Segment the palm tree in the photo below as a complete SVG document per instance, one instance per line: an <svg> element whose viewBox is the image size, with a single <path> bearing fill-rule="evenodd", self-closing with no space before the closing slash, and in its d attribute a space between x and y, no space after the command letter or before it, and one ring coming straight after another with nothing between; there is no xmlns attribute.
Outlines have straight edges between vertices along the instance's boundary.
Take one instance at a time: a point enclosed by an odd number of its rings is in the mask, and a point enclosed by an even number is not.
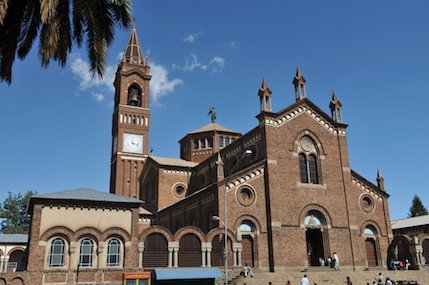
<svg viewBox="0 0 429 285"><path fill-rule="evenodd" d="M24 59L28 54L37 36L39 35L39 54L42 66L46 67L52 59L64 67L74 42L79 48L85 40L91 71L102 76L105 68L107 49L114 39L114 26L128 27L132 19L131 14L131 0L0 0L0 81L5 81L10 85L12 81L12 68L17 52L19 59Z"/></svg>

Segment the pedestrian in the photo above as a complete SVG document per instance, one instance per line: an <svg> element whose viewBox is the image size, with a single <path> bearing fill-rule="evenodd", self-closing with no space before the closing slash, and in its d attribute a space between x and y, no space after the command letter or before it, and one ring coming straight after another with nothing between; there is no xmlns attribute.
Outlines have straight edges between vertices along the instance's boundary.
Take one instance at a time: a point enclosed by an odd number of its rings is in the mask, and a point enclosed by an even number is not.
<svg viewBox="0 0 429 285"><path fill-rule="evenodd" d="M309 282L309 278L308 280L307 275L304 275L302 279L301 280L301 281L300 285L309 285L310 283Z"/></svg>
<svg viewBox="0 0 429 285"><path fill-rule="evenodd" d="M405 259L405 269L408 270L409 270L409 268L411 264L409 260L407 259Z"/></svg>
<svg viewBox="0 0 429 285"><path fill-rule="evenodd" d="M377 285L384 285L384 278L381 272L380 272L376 278L375 279Z"/></svg>
<svg viewBox="0 0 429 285"><path fill-rule="evenodd" d="M331 265L332 260L330 256L327 258L327 267L329 267L330 269Z"/></svg>
<svg viewBox="0 0 429 285"><path fill-rule="evenodd" d="M388 278L387 276L385 285L393 285L393 284L389 277Z"/></svg>
<svg viewBox="0 0 429 285"><path fill-rule="evenodd" d="M334 268L335 270L339 270L339 258L337 254L336 253L335 251L333 256L334 264Z"/></svg>
<svg viewBox="0 0 429 285"><path fill-rule="evenodd" d="M285 285L291 285L290 281L288 280Z"/></svg>
<svg viewBox="0 0 429 285"><path fill-rule="evenodd" d="M245 277L247 277L249 274L251 278L252 277L254 276L252 268L246 263L245 264L244 268L243 266L244 272Z"/></svg>
<svg viewBox="0 0 429 285"><path fill-rule="evenodd" d="M351 279L350 281L350 277L348 276L346 277L347 281L346 279L346 285L353 285Z"/></svg>

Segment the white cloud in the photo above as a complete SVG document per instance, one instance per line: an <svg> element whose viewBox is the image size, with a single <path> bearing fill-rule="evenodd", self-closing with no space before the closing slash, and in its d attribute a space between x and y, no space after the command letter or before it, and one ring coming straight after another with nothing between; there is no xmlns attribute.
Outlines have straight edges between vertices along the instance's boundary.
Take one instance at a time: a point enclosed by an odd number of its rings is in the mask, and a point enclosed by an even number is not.
<svg viewBox="0 0 429 285"><path fill-rule="evenodd" d="M239 41L234 41L230 42L230 47L233 48L240 47L241 46L241 42Z"/></svg>
<svg viewBox="0 0 429 285"><path fill-rule="evenodd" d="M100 102L104 101L105 99L105 95L100 93L91 92L91 95L95 101Z"/></svg>
<svg viewBox="0 0 429 285"><path fill-rule="evenodd" d="M211 69L213 73L218 73L222 72L225 65L225 59L221 57L217 56L215 56L210 62Z"/></svg>
<svg viewBox="0 0 429 285"><path fill-rule="evenodd" d="M107 96L114 96L114 90L113 83L115 75L116 66L107 66L103 78L92 74L89 70L89 63L77 55L72 58L71 63L71 69L74 76L79 82L79 88L83 91L90 91L90 95L96 102L102 102L106 100ZM154 103L158 102L159 98L169 93L174 92L175 87L184 83L179 79L168 80L168 71L164 66L151 62L151 70L152 78L150 82L151 90L151 96ZM121 57L120 53L117 57Z"/></svg>
<svg viewBox="0 0 429 285"><path fill-rule="evenodd" d="M114 91L113 83L115 76L115 68L112 66L107 66L104 73L104 77L100 77L96 74L94 75L90 70L89 63L81 58L79 54L76 56L72 57L71 64L71 69L74 76L79 81L79 85L80 89L84 91L89 89L93 90L94 89L99 90L107 89L106 91L110 92Z"/></svg>
<svg viewBox="0 0 429 285"><path fill-rule="evenodd" d="M196 41L197 37L203 33L201 32L197 33L193 33L192 35L192 33L188 35L182 39L184 41L182 42L189 43L194 43Z"/></svg>
<svg viewBox="0 0 429 285"><path fill-rule="evenodd" d="M150 82L151 92L151 96L154 103L158 102L159 98L169 93L174 92L175 87L183 83L182 79L178 79L168 80L168 73L167 69L163 66L152 62L151 67L152 78Z"/></svg>
<svg viewBox="0 0 429 285"><path fill-rule="evenodd" d="M197 56L195 54L191 54L189 59L187 56L185 59L185 64L183 68L180 68L184 71L192 71L196 69L200 69L205 70L207 69L207 65L200 63Z"/></svg>

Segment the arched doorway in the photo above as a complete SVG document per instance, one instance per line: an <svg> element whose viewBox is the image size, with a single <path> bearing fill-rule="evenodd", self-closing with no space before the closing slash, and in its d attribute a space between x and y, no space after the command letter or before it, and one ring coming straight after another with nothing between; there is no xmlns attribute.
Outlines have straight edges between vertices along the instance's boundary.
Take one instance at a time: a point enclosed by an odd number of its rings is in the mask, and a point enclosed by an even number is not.
<svg viewBox="0 0 429 285"><path fill-rule="evenodd" d="M309 211L304 220L304 224L306 228L306 245L308 262L309 266L320 266L320 259L326 260L325 259L329 254L328 244L327 240L326 221L324 217L320 212L314 211Z"/></svg>
<svg viewBox="0 0 429 285"><path fill-rule="evenodd" d="M144 242L143 261L143 267L147 268L162 267L168 267L168 242L164 235L160 233L152 233L147 236Z"/></svg>
<svg viewBox="0 0 429 285"><path fill-rule="evenodd" d="M368 225L364 230L363 234L365 239L365 246L367 262L368 267L377 267L379 264L378 260L377 247L377 232L374 226Z"/></svg>
<svg viewBox="0 0 429 285"><path fill-rule="evenodd" d="M252 267L256 266L255 265L256 245L256 226L252 221L248 220L243 220L240 225L237 231L238 235L238 239L241 239L242 243L242 247L241 260L243 265L247 264Z"/></svg>

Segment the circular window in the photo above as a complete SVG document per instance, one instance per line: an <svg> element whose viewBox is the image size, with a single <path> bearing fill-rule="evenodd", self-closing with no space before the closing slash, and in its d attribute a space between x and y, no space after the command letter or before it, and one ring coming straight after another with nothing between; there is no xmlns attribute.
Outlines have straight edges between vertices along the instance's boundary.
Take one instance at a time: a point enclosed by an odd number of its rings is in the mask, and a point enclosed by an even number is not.
<svg viewBox="0 0 429 285"><path fill-rule="evenodd" d="M186 189L184 185L180 184L175 186L174 191L175 196L176 196L180 198L184 197L186 194Z"/></svg>
<svg viewBox="0 0 429 285"><path fill-rule="evenodd" d="M362 197L360 203L361 208L366 212L370 212L372 211L374 207L374 203L371 197L366 195Z"/></svg>
<svg viewBox="0 0 429 285"><path fill-rule="evenodd" d="M237 193L237 198L240 204L244 206L249 206L253 204L255 200L255 194L253 190L251 188L247 187L244 187L240 189L239 190Z"/></svg>

